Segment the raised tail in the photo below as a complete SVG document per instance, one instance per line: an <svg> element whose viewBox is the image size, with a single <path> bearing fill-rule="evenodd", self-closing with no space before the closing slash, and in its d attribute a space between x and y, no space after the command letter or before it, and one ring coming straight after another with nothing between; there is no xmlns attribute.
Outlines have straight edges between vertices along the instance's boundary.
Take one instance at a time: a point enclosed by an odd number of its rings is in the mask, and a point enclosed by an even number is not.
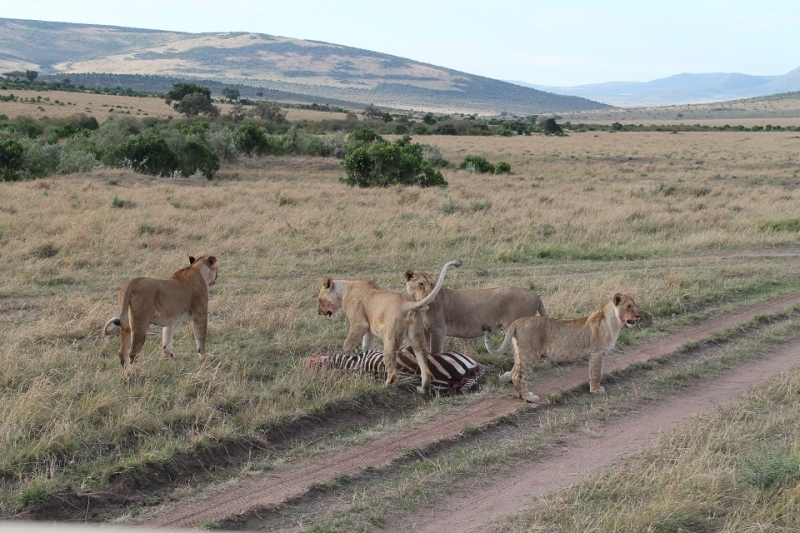
<svg viewBox="0 0 800 533"><path fill-rule="evenodd" d="M424 298L415 303L411 308L413 310L417 310L422 309L431 303L435 298L443 285L447 270L450 266L459 267L463 264L460 260L451 260L443 266L437 283L431 292Z"/></svg>
<svg viewBox="0 0 800 533"><path fill-rule="evenodd" d="M500 347L495 350L491 348L489 341L491 334L491 329L488 325L484 324L482 328L484 332L485 347L488 352L493 355L503 355L515 334L516 330L515 324L512 324L507 331L503 342Z"/></svg>
<svg viewBox="0 0 800 533"><path fill-rule="evenodd" d="M113 317L107 321L104 326L102 331L104 335L108 335L107 336L115 334L119 329L109 328L110 326L114 326L115 328L119 328L121 325L121 319L118 317Z"/></svg>

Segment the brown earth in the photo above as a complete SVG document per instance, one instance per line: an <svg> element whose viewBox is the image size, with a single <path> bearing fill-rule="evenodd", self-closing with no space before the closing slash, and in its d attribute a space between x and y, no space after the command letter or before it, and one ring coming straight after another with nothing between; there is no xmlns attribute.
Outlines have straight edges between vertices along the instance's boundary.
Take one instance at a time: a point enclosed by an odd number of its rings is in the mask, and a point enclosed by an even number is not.
<svg viewBox="0 0 800 533"><path fill-rule="evenodd" d="M646 440L674 426L686 417L733 397L740 392L795 364L798 359L800 344L793 344L752 366L742 366L693 393L671 398L606 425L601 438L574 437L564 446L566 450L509 477L505 475L489 488L482 487L474 494L456 494L446 505L459 516L460 529L478 530L497 515L513 511L524 505L534 495L578 479L581 474L611 463L619 456L635 450ZM214 490L201 499L188 500L157 510L148 517L137 520L140 525L163 528L194 528L236 517L247 522L248 511L259 510L255 514L277 509L304 496L313 488L341 476L356 476L371 468L385 468L409 452L458 438L466 429L485 426L500 418L525 410L534 411L542 405L528 406L509 393L501 397L491 398L397 434L383 436L367 444L356 446L306 467L281 467L238 484ZM621 350L607 359L604 370L606 374L631 365L670 354L687 343L708 339L712 333L747 322L758 316L800 304L800 292L750 306L742 310L685 327L669 335ZM419 524L419 531L442 531L453 525L425 510L406 516L402 513L392 516L383 527L383 531L409 531L413 522ZM544 396L585 386L587 370L584 366L577 366L545 383L533 385L538 395ZM251 529L265 529L254 520ZM300 530L299 526L285 530Z"/></svg>

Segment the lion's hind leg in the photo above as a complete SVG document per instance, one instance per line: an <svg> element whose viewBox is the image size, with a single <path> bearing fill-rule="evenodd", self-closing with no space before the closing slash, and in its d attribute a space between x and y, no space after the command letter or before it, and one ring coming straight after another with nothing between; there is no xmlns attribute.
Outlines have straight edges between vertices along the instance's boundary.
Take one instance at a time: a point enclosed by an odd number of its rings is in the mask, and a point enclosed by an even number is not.
<svg viewBox="0 0 800 533"><path fill-rule="evenodd" d="M530 403L536 403L540 401L540 397L529 391L528 386L527 377L532 370L533 362L533 358L536 354L525 353L521 348L516 338L512 338L512 342L514 357L514 366L511 372L511 379L521 399Z"/></svg>

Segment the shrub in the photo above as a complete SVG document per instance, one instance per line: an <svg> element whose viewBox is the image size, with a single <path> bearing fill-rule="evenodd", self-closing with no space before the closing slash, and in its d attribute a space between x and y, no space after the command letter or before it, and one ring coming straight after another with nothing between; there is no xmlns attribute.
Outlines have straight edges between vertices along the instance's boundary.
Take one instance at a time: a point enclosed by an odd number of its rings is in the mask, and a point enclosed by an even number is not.
<svg viewBox="0 0 800 533"><path fill-rule="evenodd" d="M182 169L181 171L184 176L190 176L199 171L206 179L212 179L215 173L220 169L219 156L201 143L196 141L189 141L183 145L180 151L180 155L182 160Z"/></svg>
<svg viewBox="0 0 800 533"><path fill-rule="evenodd" d="M563 135L563 131L562 127L558 124L554 118L547 118L542 126L542 130L545 135L556 135L560 136Z"/></svg>
<svg viewBox="0 0 800 533"><path fill-rule="evenodd" d="M62 150L60 154L57 171L60 174L65 174L89 172L102 166L97 160L93 154L87 152L74 150Z"/></svg>
<svg viewBox="0 0 800 533"><path fill-rule="evenodd" d="M165 176L170 176L182 166L178 155L160 135L153 133L147 133L136 137L124 143L115 149L113 158L118 166L124 166L126 162L136 171L150 175Z"/></svg>
<svg viewBox="0 0 800 533"><path fill-rule="evenodd" d="M510 173L511 171L511 167L509 163L503 161L499 162L495 165L495 174Z"/></svg>
<svg viewBox="0 0 800 533"><path fill-rule="evenodd" d="M279 140L269 137L264 130L255 124L248 122L240 126L234 135L234 143L237 149L242 153L249 155L277 154L283 152L283 142Z"/></svg>
<svg viewBox="0 0 800 533"><path fill-rule="evenodd" d="M483 157L479 156L469 155L460 163L459 168L474 173L495 173L495 166Z"/></svg>
<svg viewBox="0 0 800 533"><path fill-rule="evenodd" d="M2 179L8 181L16 179L17 174L23 167L25 160L25 151L23 145L14 139L0 140L0 171L2 171Z"/></svg>
<svg viewBox="0 0 800 533"><path fill-rule="evenodd" d="M438 186L446 186L447 183L440 171L435 170L423 156L423 150L420 144L410 142L410 136L405 136L392 143L380 140L367 145L358 145L345 155L343 165L347 176L339 180L351 186L368 187L385 187L393 185L418 185L423 187Z"/></svg>

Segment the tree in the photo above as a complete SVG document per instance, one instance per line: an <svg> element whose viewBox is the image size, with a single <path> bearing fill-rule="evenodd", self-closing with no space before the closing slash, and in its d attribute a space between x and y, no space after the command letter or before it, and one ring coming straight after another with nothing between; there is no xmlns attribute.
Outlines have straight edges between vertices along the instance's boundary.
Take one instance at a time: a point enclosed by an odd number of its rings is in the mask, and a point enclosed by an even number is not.
<svg viewBox="0 0 800 533"><path fill-rule="evenodd" d="M563 135L563 131L562 127L558 124L554 118L547 118L543 125L543 131L545 135L556 135L560 136Z"/></svg>
<svg viewBox="0 0 800 533"><path fill-rule="evenodd" d="M213 117L218 116L220 112L218 107L213 105L211 99L203 93L195 92L185 96L177 103L173 107L178 111L184 114L188 117L194 116L202 114Z"/></svg>
<svg viewBox="0 0 800 533"><path fill-rule="evenodd" d="M34 80L38 77L38 73L37 71L28 70L25 74L27 79L33 84Z"/></svg>
<svg viewBox="0 0 800 533"><path fill-rule="evenodd" d="M240 98L240 92L236 89L228 87L224 87L221 92L222 96L232 102Z"/></svg>
<svg viewBox="0 0 800 533"><path fill-rule="evenodd" d="M286 121L285 117L286 113L276 104L268 102L258 103L252 110L251 114L259 118L280 124Z"/></svg>
<svg viewBox="0 0 800 533"><path fill-rule="evenodd" d="M176 83L170 91L165 95L165 101L168 105L175 101L173 108L178 111L184 114L188 117L203 114L210 116L219 116L219 108L213 105L209 88L187 83Z"/></svg>
<svg viewBox="0 0 800 533"><path fill-rule="evenodd" d="M25 150L23 145L14 139L6 139L0 142L0 170L2 170L2 179L10 181L16 179L16 173L24 167L24 158Z"/></svg>
<svg viewBox="0 0 800 533"><path fill-rule="evenodd" d="M233 105L228 114L232 118L233 122L238 124L240 122L247 116L247 112L245 108L241 103L236 103L238 104Z"/></svg>
<svg viewBox="0 0 800 533"><path fill-rule="evenodd" d="M15 81L21 78L26 76L26 72L22 71L11 71L1 74L5 77L10 78L14 78Z"/></svg>
<svg viewBox="0 0 800 533"><path fill-rule="evenodd" d="M375 107L373 104L368 104L370 105L366 106L362 112L367 119L384 119L384 112Z"/></svg>

